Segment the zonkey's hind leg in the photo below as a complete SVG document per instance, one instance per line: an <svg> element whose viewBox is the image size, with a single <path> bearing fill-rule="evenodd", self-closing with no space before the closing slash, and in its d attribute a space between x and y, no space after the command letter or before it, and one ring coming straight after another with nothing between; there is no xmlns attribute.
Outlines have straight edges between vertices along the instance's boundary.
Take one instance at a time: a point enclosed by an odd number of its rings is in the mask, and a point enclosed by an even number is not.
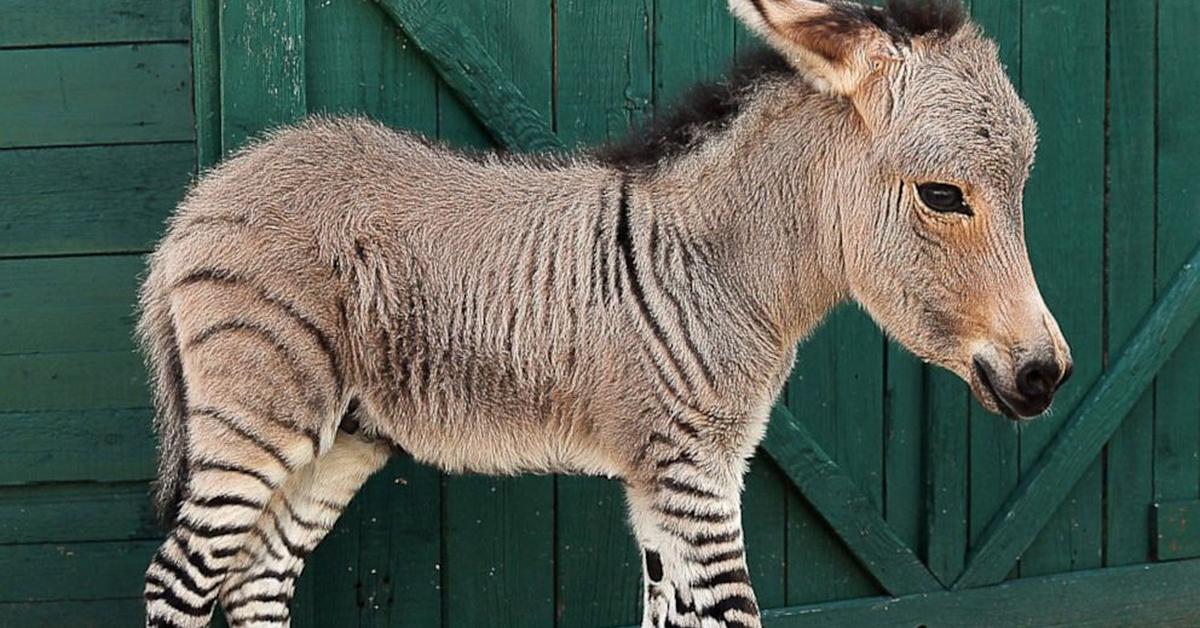
<svg viewBox="0 0 1200 628"><path fill-rule="evenodd" d="M388 461L389 447L340 431L331 449L292 475L274 495L256 522L255 530L220 590L220 603L231 628L247 626L288 626L295 581L302 571L305 558L329 532L342 512L365 481Z"/></svg>
<svg viewBox="0 0 1200 628"><path fill-rule="evenodd" d="M740 481L736 470L713 469L701 463L684 435L655 433L645 448L642 462L648 473L639 480L630 481L627 491L632 526L642 550L645 588L643 626L649 628L720 626L758 628L761 624L756 599L749 582L740 517Z"/></svg>
<svg viewBox="0 0 1200 628"><path fill-rule="evenodd" d="M220 409L208 406L196 406L188 410L190 431L188 446L189 464L188 480L175 526L152 560L145 576L146 626L201 627L208 625L217 593L277 489L285 484L291 474L312 460L313 446L307 437L277 425L253 420L253 414L241 409Z"/></svg>

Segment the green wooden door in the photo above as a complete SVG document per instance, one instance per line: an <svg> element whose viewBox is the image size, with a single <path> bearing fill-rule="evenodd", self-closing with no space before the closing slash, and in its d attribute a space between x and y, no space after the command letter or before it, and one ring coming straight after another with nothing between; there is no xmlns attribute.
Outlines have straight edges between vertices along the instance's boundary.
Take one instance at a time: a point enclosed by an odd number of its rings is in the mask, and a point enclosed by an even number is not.
<svg viewBox="0 0 1200 628"><path fill-rule="evenodd" d="M1042 625L1052 623L1200 623L1190 601L1200 587L1200 534L1187 526L1200 504L1200 333L1191 329L1200 311L1200 214L1194 202L1195 156L1200 150L1200 68L1190 61L1200 6L1190 0L1110 2L1107 8L1088 0L971 0L972 14L999 43L1006 65L1042 126L1039 162L1026 199L1028 243L1043 291L1073 345L1078 371L1049 417L1022 428L981 411L954 377L918 364L853 307L838 311L805 346L747 482L744 511L751 572L771 625ZM145 496L154 456L144 375L129 338L134 290L143 259L189 176L265 129L314 113L360 113L458 145L544 151L592 144L618 135L671 103L692 82L718 76L735 53L756 43L729 18L723 0L251 0L73 0L50 7L30 0L0 0L0 236L0 562L0 626L137 624L141 573L159 537ZM296 626L581 626L633 624L640 616L639 567L616 484L595 478L454 478L398 458L370 482L308 564L294 612Z"/></svg>

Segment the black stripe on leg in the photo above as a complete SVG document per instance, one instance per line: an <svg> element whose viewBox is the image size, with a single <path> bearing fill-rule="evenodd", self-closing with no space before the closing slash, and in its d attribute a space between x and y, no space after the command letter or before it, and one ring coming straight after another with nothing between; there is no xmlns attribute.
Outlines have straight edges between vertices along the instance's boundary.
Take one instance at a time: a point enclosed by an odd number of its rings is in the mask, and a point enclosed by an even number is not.
<svg viewBox="0 0 1200 628"><path fill-rule="evenodd" d="M160 549L153 560L153 564L172 576L178 584L197 597L203 599L209 596L211 592L211 588L202 587L194 578L189 571Z"/></svg>
<svg viewBox="0 0 1200 628"><path fill-rule="evenodd" d="M721 499L720 495L716 493L670 477L660 477L657 482L660 488L668 491L693 497L709 499Z"/></svg>
<svg viewBox="0 0 1200 628"><path fill-rule="evenodd" d="M653 583L658 583L662 581L664 573L661 557L657 552L650 550L644 550L644 555L648 579Z"/></svg>
<svg viewBox="0 0 1200 628"><path fill-rule="evenodd" d="M726 613L732 610L737 610L752 616L758 616L759 610L755 601L748 597L735 594L720 600L711 606L702 609L700 614L703 616L720 620L724 620Z"/></svg>
<svg viewBox="0 0 1200 628"><path fill-rule="evenodd" d="M732 519L734 515L731 513L718 513L698 512L694 510L673 507L656 504L654 506L655 510L661 514L678 519L694 522L711 523L725 523Z"/></svg>
<svg viewBox="0 0 1200 628"><path fill-rule="evenodd" d="M226 614L230 614L239 609L253 603L261 603L265 604L276 603L282 604L286 607L291 601L291 596L283 592L275 594L259 594L243 597L229 603L223 604L223 608Z"/></svg>
<svg viewBox="0 0 1200 628"><path fill-rule="evenodd" d="M695 588L709 589L724 584L745 583L749 584L749 576L745 569L741 567L727 570L716 573L701 579L691 584Z"/></svg>
<svg viewBox="0 0 1200 628"><path fill-rule="evenodd" d="M233 618L230 622L231 628L251 623L264 622L269 622L282 623L288 621L289 615L285 613L260 613L243 617Z"/></svg>
<svg viewBox="0 0 1200 628"><path fill-rule="evenodd" d="M740 548L724 551L713 555L698 559L694 559L694 562L704 567L708 567L718 563L742 557L744 554L744 550Z"/></svg>
<svg viewBox="0 0 1200 628"><path fill-rule="evenodd" d="M201 414L216 419L236 434L264 451L290 472L295 472L295 466L283 453L277 446L269 442L245 428L240 420L217 408L205 406L188 409L188 414Z"/></svg>
<svg viewBox="0 0 1200 628"><path fill-rule="evenodd" d="M146 577L146 582L159 588L158 590L144 592L144 598L148 601L162 601L175 610L186 615L198 617L208 616L213 606L214 600L209 600L197 606L178 596L171 587L155 575L151 574Z"/></svg>
<svg viewBox="0 0 1200 628"><path fill-rule="evenodd" d="M233 494L221 494L223 495L207 496L203 497L191 496L187 499L187 503L207 508L234 507L244 507L259 510L265 508L266 504L249 498Z"/></svg>
<svg viewBox="0 0 1200 628"><path fill-rule="evenodd" d="M192 469L193 473L197 473L207 471L216 471L232 473L243 475L257 480L268 488L274 490L279 487L279 483L260 471L228 463L205 461L194 465Z"/></svg>
<svg viewBox="0 0 1200 628"><path fill-rule="evenodd" d="M313 531L324 532L328 531L329 527L319 522L301 517L291 503L286 497L281 495L281 502L283 507L286 511L288 517L296 524L308 530Z"/></svg>

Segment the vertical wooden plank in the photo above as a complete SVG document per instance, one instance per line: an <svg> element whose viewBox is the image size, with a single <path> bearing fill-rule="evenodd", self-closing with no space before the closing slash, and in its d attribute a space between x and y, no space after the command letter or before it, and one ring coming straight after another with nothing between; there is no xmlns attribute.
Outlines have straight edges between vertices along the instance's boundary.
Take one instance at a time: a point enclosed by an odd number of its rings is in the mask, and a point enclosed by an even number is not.
<svg viewBox="0 0 1200 628"><path fill-rule="evenodd" d="M196 130L196 150L198 167L202 170L215 164L221 153L220 60L220 25L218 0L191 0L193 98Z"/></svg>
<svg viewBox="0 0 1200 628"><path fill-rule="evenodd" d="M1018 431L1015 423L988 413L972 399L968 402L969 456L968 507L969 535L972 543L978 540L987 524L1019 483ZM1019 89L1021 85L1021 3L1010 0L971 0L972 17L999 46L1001 59L1007 69L1010 78ZM1034 207L1027 201L1026 208Z"/></svg>
<svg viewBox="0 0 1200 628"><path fill-rule="evenodd" d="M1024 95L1039 122L1042 149L1026 197L1026 231L1031 257L1044 296L1071 345L1075 362L1075 378L1057 394L1055 413L1022 427L1020 445L1021 468L1028 469L1038 458L1087 389L1101 372L1103 343L1103 287L1105 56L1106 15L1095 3L1084 0L1051 0L1023 3L1022 30L1022 80ZM1101 464L1097 459L1020 562L1022 577L1099 566L1101 558L1102 512Z"/></svg>
<svg viewBox="0 0 1200 628"><path fill-rule="evenodd" d="M1152 0L1108 1L1109 21L1108 205L1107 212L1107 351L1108 363L1134 333L1143 314L1154 302L1155 225L1155 154L1156 3ZM1107 566L1135 564L1150 561L1149 507L1154 498L1153 475L1153 392L1148 392L1127 417L1108 445L1105 483L1107 528L1105 552Z"/></svg>
<svg viewBox="0 0 1200 628"><path fill-rule="evenodd" d="M896 343L888 343L885 368L884 501L884 517L902 540L920 556L928 555L924 543L925 499L924 454L925 446L925 372L921 362Z"/></svg>
<svg viewBox="0 0 1200 628"><path fill-rule="evenodd" d="M940 581L948 587L961 573L965 564L968 531L967 508L968 397L961 380L949 372L937 369L928 373L927 383L928 439L928 459L927 527L928 567Z"/></svg>
<svg viewBox="0 0 1200 628"><path fill-rule="evenodd" d="M219 21L220 43L221 119L222 149L227 153L263 130L300 119L306 113L304 82L304 0L221 0Z"/></svg>
<svg viewBox="0 0 1200 628"><path fill-rule="evenodd" d="M550 477L492 478L494 477L448 477L444 484L444 622L457 626L548 626L554 622L554 479ZM552 91L552 28L550 1L524 2L512 0L462 0L455 15L480 42L546 121L551 119ZM450 89L439 86L439 137L454 145L489 146L489 135Z"/></svg>
<svg viewBox="0 0 1200 628"><path fill-rule="evenodd" d="M653 96L652 32L653 9L650 0L556 0L557 102L556 116L558 133L566 145L590 144L623 135L647 113ZM556 616L559 626L631 625L640 620L640 561L627 522L624 499L618 484L598 478L563 477L557 480L556 565Z"/></svg>
<svg viewBox="0 0 1200 628"><path fill-rule="evenodd" d="M329 536L316 551L297 604L309 610L306 626L350 625L369 626L440 625L442 611L441 572L441 480L437 471L400 456L368 482ZM407 128L433 136L437 128L437 79L429 66L372 0L325 1L311 0L306 5L304 82L306 103L313 112L366 115L398 128Z"/></svg>
<svg viewBox="0 0 1200 628"><path fill-rule="evenodd" d="M1196 156L1200 150L1200 113L1195 105L1200 98L1200 69L1192 58L1196 32L1200 25L1200 4L1187 0L1160 0L1158 20L1158 111L1157 179L1158 207L1156 222L1156 293L1161 294L1176 271L1188 257L1188 249L1200 242L1200 213L1196 207L1197 193ZM1200 396L1200 360L1200 330L1193 329L1158 376L1155 392L1155 442L1154 465L1155 499L1161 501L1182 501L1200 497Z"/></svg>
<svg viewBox="0 0 1200 628"><path fill-rule="evenodd" d="M846 305L835 311L818 331L800 349L785 397L789 409L806 424L827 453L835 460L882 511L883 372L881 367L885 343L875 325L858 309ZM879 588L829 531L825 522L794 492L789 497L787 553L787 603L791 605L874 595L880 592Z"/></svg>

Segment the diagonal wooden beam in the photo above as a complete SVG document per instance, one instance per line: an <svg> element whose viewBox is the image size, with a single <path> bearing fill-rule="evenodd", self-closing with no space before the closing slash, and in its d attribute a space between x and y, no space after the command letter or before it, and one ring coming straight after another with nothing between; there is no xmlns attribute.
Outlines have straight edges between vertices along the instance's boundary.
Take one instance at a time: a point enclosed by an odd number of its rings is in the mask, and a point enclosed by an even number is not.
<svg viewBox="0 0 1200 628"><path fill-rule="evenodd" d="M1143 321L1137 334L1127 343L1115 365L1101 377L1014 494L988 525L963 574L952 586L955 590L992 584L1002 581L1066 497L1119 426L1160 369L1200 316L1200 250L1199 246L1173 280L1168 290Z"/></svg>
<svg viewBox="0 0 1200 628"><path fill-rule="evenodd" d="M804 426L784 406L775 406L762 447L776 462L801 493L823 517L856 557L889 594L896 596L944 590L942 585L882 517L874 504L820 447Z"/></svg>
<svg viewBox="0 0 1200 628"><path fill-rule="evenodd" d="M476 38L446 9L441 0L375 0L401 28L413 44L426 54L440 76L500 144L510 149L528 152L541 152L562 149L562 144L552 130Z"/></svg>

